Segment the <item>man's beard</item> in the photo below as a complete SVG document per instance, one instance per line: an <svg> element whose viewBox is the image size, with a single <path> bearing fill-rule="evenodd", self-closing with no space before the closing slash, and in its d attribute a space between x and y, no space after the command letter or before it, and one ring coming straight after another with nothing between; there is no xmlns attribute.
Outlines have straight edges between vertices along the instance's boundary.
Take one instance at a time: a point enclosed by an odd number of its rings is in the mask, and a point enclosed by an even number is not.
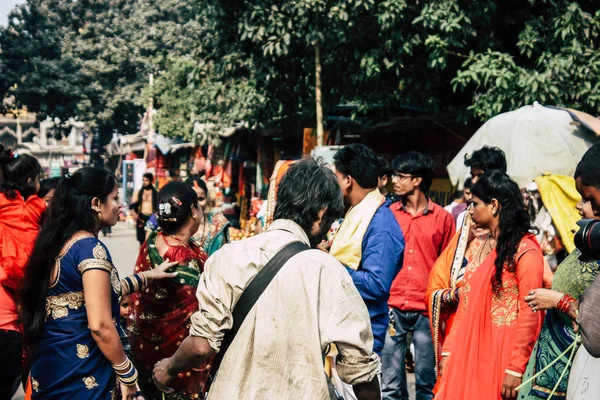
<svg viewBox="0 0 600 400"><path fill-rule="evenodd" d="M145 190L151 190L153 186L151 185L153 184L150 184L143 187Z"/></svg>
<svg viewBox="0 0 600 400"><path fill-rule="evenodd" d="M317 235L308 235L311 248L315 248L319 244L325 239L329 230L335 219L330 217L321 221L319 232Z"/></svg>

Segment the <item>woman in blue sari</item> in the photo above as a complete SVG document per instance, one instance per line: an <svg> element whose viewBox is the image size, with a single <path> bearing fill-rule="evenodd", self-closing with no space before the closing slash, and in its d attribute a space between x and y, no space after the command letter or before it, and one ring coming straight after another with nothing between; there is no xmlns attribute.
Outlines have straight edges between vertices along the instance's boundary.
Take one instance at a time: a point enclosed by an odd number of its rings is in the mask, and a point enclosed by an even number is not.
<svg viewBox="0 0 600 400"><path fill-rule="evenodd" d="M58 185L27 266L20 299L20 317L26 345L31 361L30 383L32 399L138 399L137 371L125 354L118 333L120 296L145 287L150 280L176 276L165 271L174 263L164 263L154 270L120 279L107 249L97 236L102 227L115 225L118 219L119 203L117 180L107 170L93 168L84 168L64 178Z"/></svg>
<svg viewBox="0 0 600 400"><path fill-rule="evenodd" d="M209 257L225 244L229 242L229 238L228 231L231 224L227 218L219 211L206 212L208 201L208 189L204 180L198 177L190 177L185 182L192 187L198 196L198 202L203 214L204 218L201 223L197 233L192 238L195 243L204 249Z"/></svg>

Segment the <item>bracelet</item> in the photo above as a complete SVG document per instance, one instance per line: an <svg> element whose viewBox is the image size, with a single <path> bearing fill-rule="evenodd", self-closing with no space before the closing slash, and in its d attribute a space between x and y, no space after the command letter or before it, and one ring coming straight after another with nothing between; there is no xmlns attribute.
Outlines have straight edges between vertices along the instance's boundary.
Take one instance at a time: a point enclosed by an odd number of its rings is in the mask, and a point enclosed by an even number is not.
<svg viewBox="0 0 600 400"><path fill-rule="evenodd" d="M134 386L138 378L138 372L129 358L126 358L125 361L117 365L113 365L113 368L117 376L117 379L123 384L129 386Z"/></svg>
<svg viewBox="0 0 600 400"><path fill-rule="evenodd" d="M121 284L124 289L122 292L124 294L128 294L139 291L147 286L148 282L145 273L141 272L143 273L134 274L121 279Z"/></svg>
<svg viewBox="0 0 600 400"><path fill-rule="evenodd" d="M558 302L557 307L558 310L565 314L568 314L572 303L577 302L574 298L567 294L564 294L560 301Z"/></svg>
<svg viewBox="0 0 600 400"><path fill-rule="evenodd" d="M459 289L457 288L453 290L451 289L447 289L442 295L442 301L447 304L457 303L459 300Z"/></svg>

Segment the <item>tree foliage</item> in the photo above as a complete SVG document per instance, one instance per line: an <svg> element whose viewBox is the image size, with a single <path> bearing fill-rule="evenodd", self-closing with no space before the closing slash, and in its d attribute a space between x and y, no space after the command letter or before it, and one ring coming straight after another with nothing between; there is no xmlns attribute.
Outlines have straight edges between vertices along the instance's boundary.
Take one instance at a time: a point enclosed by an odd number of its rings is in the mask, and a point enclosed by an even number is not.
<svg viewBox="0 0 600 400"><path fill-rule="evenodd" d="M464 0L248 0L236 3L230 0L27 0L27 4L14 10L8 27L0 31L0 89L34 111L62 119L75 115L106 130L135 131L138 119L150 97L155 100L157 129L163 134L193 138L197 122L215 130L244 121L251 126L292 130L304 125L314 125L315 43L319 43L322 56L322 81L325 111L341 103L355 103L360 111L389 113L395 106L410 105L435 110L455 109L467 117L482 119L537 101L547 104L566 106L597 114L600 110L600 59L599 46L600 14L594 0L480 0L475 2ZM155 86L148 87L148 74L156 74Z"/></svg>
<svg viewBox="0 0 600 400"><path fill-rule="evenodd" d="M189 1L166 0L158 2L147 0L29 0L9 15L9 25L0 32L0 65L5 95L14 95L19 105L25 105L32 111L64 121L71 117L76 117L98 127L102 132L109 133L115 130L124 133L135 133L140 115L145 108L141 94L148 82L150 73L158 74L166 66L168 58L184 56L200 40L203 29L195 11L201 6L201 0Z"/></svg>

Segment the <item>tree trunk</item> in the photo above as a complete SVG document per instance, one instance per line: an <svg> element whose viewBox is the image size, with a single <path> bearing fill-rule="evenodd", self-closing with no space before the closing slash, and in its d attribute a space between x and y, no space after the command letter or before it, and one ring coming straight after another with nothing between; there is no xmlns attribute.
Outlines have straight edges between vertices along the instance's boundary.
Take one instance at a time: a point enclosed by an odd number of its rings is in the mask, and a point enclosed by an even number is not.
<svg viewBox="0 0 600 400"><path fill-rule="evenodd" d="M316 113L317 137L317 146L323 146L324 142L323 112L322 103L321 76L321 51L319 37L318 24L317 27L317 37L315 43L315 80L316 78L315 87Z"/></svg>

